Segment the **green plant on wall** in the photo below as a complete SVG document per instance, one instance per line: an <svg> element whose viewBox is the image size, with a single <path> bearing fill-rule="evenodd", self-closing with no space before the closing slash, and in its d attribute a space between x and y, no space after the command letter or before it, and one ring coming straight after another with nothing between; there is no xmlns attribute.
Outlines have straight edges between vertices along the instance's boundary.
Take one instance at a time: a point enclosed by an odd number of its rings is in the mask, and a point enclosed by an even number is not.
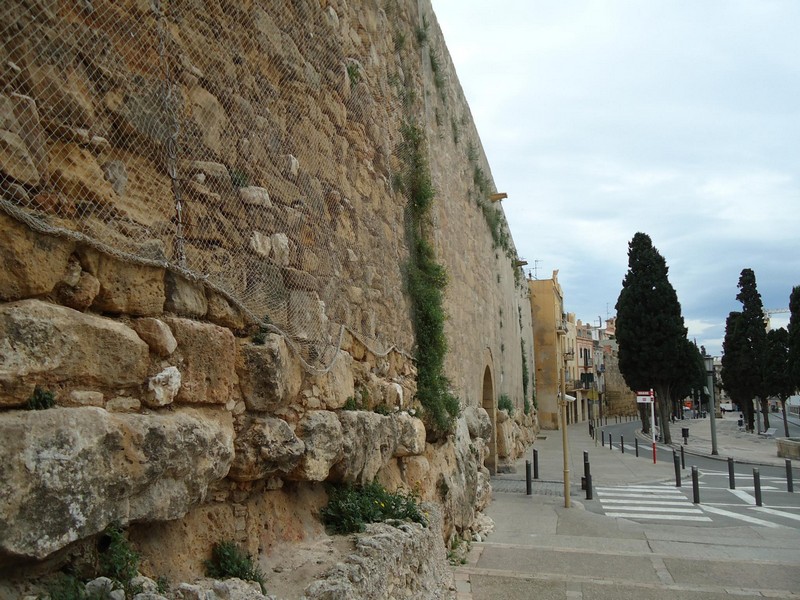
<svg viewBox="0 0 800 600"><path fill-rule="evenodd" d="M207 576L217 579L237 578L246 581L253 581L259 583L262 593L266 594L264 575L258 566L254 564L252 558L233 541L222 541L213 545L211 559L204 561L205 570Z"/></svg>
<svg viewBox="0 0 800 600"><path fill-rule="evenodd" d="M43 410L54 407L56 403L54 393L36 386L33 393L23 407L28 410Z"/></svg>
<svg viewBox="0 0 800 600"><path fill-rule="evenodd" d="M502 394L498 400L498 410L505 410L508 412L509 416L513 416L514 412L514 406L511 400L508 395Z"/></svg>
<svg viewBox="0 0 800 600"><path fill-rule="evenodd" d="M444 293L447 283L446 269L436 261L434 249L424 234L430 228L429 213L434 196L422 131L412 123L406 121L401 128L402 140L399 153L404 163L402 189L408 198L409 216L408 234L409 238L410 256L406 272L407 288L411 302L413 322L417 344L416 355L418 372L417 395L423 409L422 413L429 436L433 439L439 439L452 431L455 417L460 413L459 401L450 391L450 383L444 374L444 363L447 347L444 326L446 315L444 309Z"/></svg>
<svg viewBox="0 0 800 600"><path fill-rule="evenodd" d="M347 72L350 83L353 86L357 85L361 80L361 74L359 66L357 63L349 63L347 66Z"/></svg>
<svg viewBox="0 0 800 600"><path fill-rule="evenodd" d="M521 337L520 341L522 365L522 379L523 387L524 411L526 415L530 413L530 403L528 399L529 377L529 372L527 360L527 355L525 347L525 341ZM521 312L520 314L520 323L521 321Z"/></svg>
<svg viewBox="0 0 800 600"><path fill-rule="evenodd" d="M376 522L411 521L427 526L427 522L418 504L416 495L398 492L390 493L379 483L374 481L362 486L344 485L329 488L329 503L319 512L329 534L346 534L364 531L367 524Z"/></svg>

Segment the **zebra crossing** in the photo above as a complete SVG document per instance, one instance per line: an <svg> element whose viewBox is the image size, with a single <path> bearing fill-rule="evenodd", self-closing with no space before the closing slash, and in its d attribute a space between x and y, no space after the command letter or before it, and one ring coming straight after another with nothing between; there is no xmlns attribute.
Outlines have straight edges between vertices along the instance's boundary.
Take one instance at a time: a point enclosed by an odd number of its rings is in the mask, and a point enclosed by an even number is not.
<svg viewBox="0 0 800 600"><path fill-rule="evenodd" d="M742 486L733 490L712 485L703 485L704 494L710 494L714 497L706 497L701 504L695 504L690 500L689 491L664 483L647 485L594 486L601 514L612 517L624 518L638 522L679 522L700 525L725 524L730 525L743 524L773 528L787 527L800 528L800 506L793 499L793 494L784 497L783 503L773 494L774 504L756 507L752 487ZM774 486L762 486L762 492L783 495L787 493Z"/></svg>
<svg viewBox="0 0 800 600"><path fill-rule="evenodd" d="M619 517L638 520L712 522L711 518L689 500L681 490L659 485L629 485L610 487L595 487L596 493L606 516Z"/></svg>

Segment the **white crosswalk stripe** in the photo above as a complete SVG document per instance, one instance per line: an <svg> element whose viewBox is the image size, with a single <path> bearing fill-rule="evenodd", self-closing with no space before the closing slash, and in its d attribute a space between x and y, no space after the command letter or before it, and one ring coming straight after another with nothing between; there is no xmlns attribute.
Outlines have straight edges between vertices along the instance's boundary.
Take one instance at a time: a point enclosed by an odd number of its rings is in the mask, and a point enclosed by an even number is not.
<svg viewBox="0 0 800 600"><path fill-rule="evenodd" d="M686 498L681 490L662 486L629 485L631 486L599 487L595 488L599 500L604 512L607 516L627 518L633 520L678 521L712 522L712 520Z"/></svg>

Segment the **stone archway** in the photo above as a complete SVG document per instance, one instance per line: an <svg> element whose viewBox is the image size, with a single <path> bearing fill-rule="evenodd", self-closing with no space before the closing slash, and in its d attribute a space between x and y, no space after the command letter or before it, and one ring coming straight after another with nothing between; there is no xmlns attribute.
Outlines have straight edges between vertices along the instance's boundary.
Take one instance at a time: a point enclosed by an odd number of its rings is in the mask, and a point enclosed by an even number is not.
<svg viewBox="0 0 800 600"><path fill-rule="evenodd" d="M484 459L484 467L485 465L493 476L497 473L497 444L496 401L492 371L488 363L484 370L482 386L482 406L488 414L491 424L491 436L488 444L487 453Z"/></svg>

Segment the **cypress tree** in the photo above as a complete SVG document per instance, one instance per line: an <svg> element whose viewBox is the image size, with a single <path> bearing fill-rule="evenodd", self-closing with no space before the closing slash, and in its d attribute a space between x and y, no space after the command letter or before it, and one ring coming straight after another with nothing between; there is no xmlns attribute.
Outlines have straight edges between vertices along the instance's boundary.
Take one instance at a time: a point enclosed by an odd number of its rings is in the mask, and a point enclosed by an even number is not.
<svg viewBox="0 0 800 600"><path fill-rule="evenodd" d="M721 372L723 387L742 411L749 431L754 427L753 408L752 399L754 395L755 385L751 370L746 357L747 338L745 334L745 322L741 312L733 311L729 315L726 321L725 334L723 345L722 368Z"/></svg>
<svg viewBox="0 0 800 600"><path fill-rule="evenodd" d="M792 395L794 388L789 371L788 355L789 349L788 345L789 337L788 331L784 327L767 332L766 349L764 360L764 384L767 395L777 397L781 404L785 436L790 436L786 416L786 400Z"/></svg>
<svg viewBox="0 0 800 600"><path fill-rule="evenodd" d="M635 390L655 389L663 439L666 444L671 442L668 421L674 394L673 389L681 378L681 365L687 365L686 330L676 292L668 280L668 268L664 259L653 245L649 236L639 231L629 243L628 258L628 268L616 306L617 316L616 336L619 346L619 368L628 386Z"/></svg>
<svg viewBox="0 0 800 600"><path fill-rule="evenodd" d="M743 332L745 339L743 350L743 367L747 369L748 389L752 390L749 402L758 397L764 417L764 431L769 427L767 404L767 396L763 382L764 359L766 343L766 329L764 321L764 309L762 300L757 288L755 275L752 269L746 268L741 272L738 284L739 292L736 297L742 304L742 310Z"/></svg>
<svg viewBox="0 0 800 600"><path fill-rule="evenodd" d="M790 317L788 328L788 370L793 392L800 391L800 286L795 286L792 290L789 301Z"/></svg>

